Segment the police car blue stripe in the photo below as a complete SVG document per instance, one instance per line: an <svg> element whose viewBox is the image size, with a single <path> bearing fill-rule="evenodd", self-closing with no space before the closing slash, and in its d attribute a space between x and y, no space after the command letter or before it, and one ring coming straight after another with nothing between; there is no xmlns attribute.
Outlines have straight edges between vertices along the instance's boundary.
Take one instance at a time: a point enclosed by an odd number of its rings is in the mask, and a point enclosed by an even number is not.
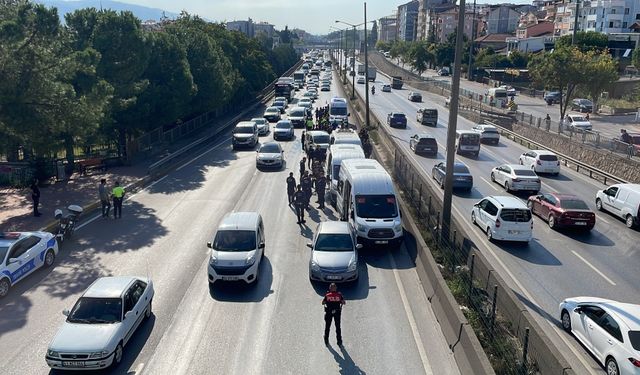
<svg viewBox="0 0 640 375"><path fill-rule="evenodd" d="M52 247L56 244L56 240L55 237L53 237L47 241L47 247Z"/></svg>

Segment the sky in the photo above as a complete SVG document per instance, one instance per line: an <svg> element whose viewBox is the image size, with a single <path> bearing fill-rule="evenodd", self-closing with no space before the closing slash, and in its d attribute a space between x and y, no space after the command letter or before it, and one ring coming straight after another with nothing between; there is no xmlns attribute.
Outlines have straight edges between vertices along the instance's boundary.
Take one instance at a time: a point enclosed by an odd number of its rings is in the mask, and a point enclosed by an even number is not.
<svg viewBox="0 0 640 375"><path fill-rule="evenodd" d="M250 18L256 22L265 21L275 25L276 29L283 29L287 25L290 29L299 28L316 35L325 34L331 31L328 26L344 28L333 21L337 19L353 24L358 24L364 21L363 15L364 5L363 1L357 0L185 0L181 1L169 0L117 0L123 2L157 8L176 13L185 10L191 14L195 14L212 21L221 21L244 20ZM368 0L367 5L367 20L377 19L389 15L400 5L410 0ZM488 3L493 4L508 2L503 0L478 0L478 3ZM511 0L510 3L519 4L530 4L532 0ZM465 0L470 4L471 0Z"/></svg>

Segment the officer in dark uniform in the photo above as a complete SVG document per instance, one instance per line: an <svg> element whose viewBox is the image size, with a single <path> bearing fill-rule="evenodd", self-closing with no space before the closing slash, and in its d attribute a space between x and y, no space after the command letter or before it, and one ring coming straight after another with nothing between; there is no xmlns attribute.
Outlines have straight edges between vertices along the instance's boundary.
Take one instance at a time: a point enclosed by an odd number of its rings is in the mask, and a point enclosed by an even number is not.
<svg viewBox="0 0 640 375"><path fill-rule="evenodd" d="M293 172L290 172L289 176L286 180L287 187L288 203L290 207L293 203L295 191L296 185L296 180L295 180Z"/></svg>
<svg viewBox="0 0 640 375"><path fill-rule="evenodd" d="M306 157L303 157L300 162L300 173L301 179L306 169Z"/></svg>
<svg viewBox="0 0 640 375"><path fill-rule="evenodd" d="M325 324L324 339L325 345L329 344L328 340L332 319L335 320L337 344L342 347L341 326L341 312L342 306L346 303L342 294L337 291L337 287L335 283L330 283L329 290L325 295L322 301L322 305L324 305L325 311Z"/></svg>
<svg viewBox="0 0 640 375"><path fill-rule="evenodd" d="M327 182L327 178L323 175L318 178L314 180L314 183L316 192L318 199L317 203L319 203L318 209L324 209L325 207L325 191Z"/></svg>
<svg viewBox="0 0 640 375"><path fill-rule="evenodd" d="M306 199L305 195L302 189L301 185L297 185L296 191L294 195L294 205L297 217L297 224L301 224L305 223L304 216L304 207Z"/></svg>
<svg viewBox="0 0 640 375"><path fill-rule="evenodd" d="M316 150L316 160L317 160L322 164L324 164L326 160L326 149L318 146Z"/></svg>
<svg viewBox="0 0 640 375"><path fill-rule="evenodd" d="M308 152L307 151L308 161L308 165L309 169L311 168L312 164L315 159L317 155L317 149L312 145L311 147L310 145Z"/></svg>
<svg viewBox="0 0 640 375"><path fill-rule="evenodd" d="M305 203L304 205L305 209L309 209L309 203L312 193L312 182L307 170L304 174L300 181L300 184L303 192L305 196Z"/></svg>
<svg viewBox="0 0 640 375"><path fill-rule="evenodd" d="M301 136L301 143L302 149L304 152L305 148L305 134L306 134L304 130L303 129Z"/></svg>
<svg viewBox="0 0 640 375"><path fill-rule="evenodd" d="M365 158L369 158L371 156L372 150L372 145L371 145L369 140L368 139L365 139L364 143L363 141L363 149L365 156Z"/></svg>

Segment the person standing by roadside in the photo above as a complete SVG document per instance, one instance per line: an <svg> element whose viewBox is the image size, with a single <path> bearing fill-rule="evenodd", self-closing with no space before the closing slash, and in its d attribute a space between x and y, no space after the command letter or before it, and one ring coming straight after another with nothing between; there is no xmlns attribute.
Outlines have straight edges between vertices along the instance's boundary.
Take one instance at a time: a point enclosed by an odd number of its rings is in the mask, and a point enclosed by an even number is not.
<svg viewBox="0 0 640 375"><path fill-rule="evenodd" d="M123 200L125 193L125 188L121 187L119 181L115 181L115 186L112 190L113 203L114 209L114 218L121 218L122 214L122 208Z"/></svg>
<svg viewBox="0 0 640 375"><path fill-rule="evenodd" d="M102 210L102 217L104 218L108 218L111 206L110 200L106 184L106 179L102 178L104 179L101 179L100 184L98 188L99 198L101 202Z"/></svg>
<svg viewBox="0 0 640 375"><path fill-rule="evenodd" d="M40 195L39 185L38 187L39 181L36 179L34 179L30 187L31 191L32 191L31 196L33 203L33 216L36 217L42 216L38 209L39 205Z"/></svg>
<svg viewBox="0 0 640 375"><path fill-rule="evenodd" d="M305 149L305 135L306 133L304 129L301 134L301 138L300 139L303 152Z"/></svg>
<svg viewBox="0 0 640 375"><path fill-rule="evenodd" d="M317 152L316 148L312 145L311 145L308 150L307 154L308 160L308 169L311 169L311 167L315 158L316 158L316 152Z"/></svg>
<svg viewBox="0 0 640 375"><path fill-rule="evenodd" d="M290 172L289 176L286 180L287 187L288 203L290 207L294 201L294 197L296 185L296 180L295 180L293 172Z"/></svg>
<svg viewBox="0 0 640 375"><path fill-rule="evenodd" d="M314 183L318 199L317 203L319 203L318 209L324 209L325 207L325 193L327 180L324 175L321 175L321 176L314 180Z"/></svg>
<svg viewBox="0 0 640 375"><path fill-rule="evenodd" d="M324 341L325 345L329 345L329 334L332 320L335 321L337 342L338 346L342 346L341 325L341 312L342 306L346 303L342 294L337 291L337 287L335 283L331 283L328 291L321 302L325 309L325 314L324 321L325 319Z"/></svg>
<svg viewBox="0 0 640 375"><path fill-rule="evenodd" d="M305 201L304 208L308 210L309 208L309 203L311 198L312 192L312 182L307 170L304 174L300 181L300 184L302 188L302 190L305 196Z"/></svg>
<svg viewBox="0 0 640 375"><path fill-rule="evenodd" d="M301 166L299 167L300 173L300 178L302 178L306 169L306 157L303 157L300 162L299 165Z"/></svg>
<svg viewBox="0 0 640 375"><path fill-rule="evenodd" d="M305 195L302 189L301 185L297 185L297 189L294 195L294 205L297 218L297 224L301 224L305 223L304 216Z"/></svg>

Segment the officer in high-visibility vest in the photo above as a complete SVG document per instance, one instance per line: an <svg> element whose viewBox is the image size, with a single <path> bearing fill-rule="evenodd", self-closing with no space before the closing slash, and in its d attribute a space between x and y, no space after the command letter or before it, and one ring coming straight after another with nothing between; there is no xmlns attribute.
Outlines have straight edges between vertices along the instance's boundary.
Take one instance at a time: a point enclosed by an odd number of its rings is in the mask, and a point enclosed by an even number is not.
<svg viewBox="0 0 640 375"><path fill-rule="evenodd" d="M337 287L335 283L330 283L329 290L325 295L322 301L322 304L325 308L325 324L324 339L325 345L328 345L329 334L332 320L335 321L337 344L342 347L341 324L341 310L345 302L343 295L337 291Z"/></svg>
<svg viewBox="0 0 640 375"><path fill-rule="evenodd" d="M115 181L115 186L112 190L113 203L114 207L114 218L121 218L122 212L122 206L123 200L125 193L125 188L121 187L119 181Z"/></svg>

